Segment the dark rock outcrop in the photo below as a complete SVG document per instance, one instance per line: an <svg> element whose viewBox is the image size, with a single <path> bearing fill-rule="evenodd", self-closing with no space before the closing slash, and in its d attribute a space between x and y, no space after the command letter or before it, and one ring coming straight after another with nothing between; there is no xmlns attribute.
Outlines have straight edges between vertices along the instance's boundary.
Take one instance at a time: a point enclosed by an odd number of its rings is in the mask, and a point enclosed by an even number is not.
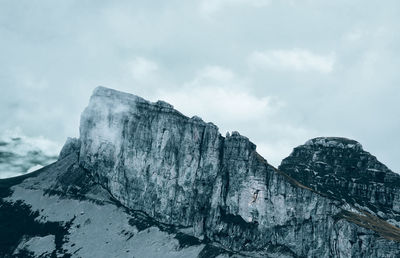
<svg viewBox="0 0 400 258"><path fill-rule="evenodd" d="M286 173L303 184L309 187L325 194L331 198L345 201L345 202L375 214L385 219L389 219L394 223L400 225L400 175L393 172L380 162L371 154L363 150L362 146L358 142L344 138L325 137L321 137L310 140L304 144L294 149L290 156L283 160L279 168Z"/></svg>

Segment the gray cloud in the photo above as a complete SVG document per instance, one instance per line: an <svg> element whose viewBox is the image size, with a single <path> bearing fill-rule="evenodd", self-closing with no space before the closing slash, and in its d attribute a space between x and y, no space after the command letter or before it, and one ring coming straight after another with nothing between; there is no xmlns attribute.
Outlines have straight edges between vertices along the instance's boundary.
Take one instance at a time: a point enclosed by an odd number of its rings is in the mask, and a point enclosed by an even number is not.
<svg viewBox="0 0 400 258"><path fill-rule="evenodd" d="M263 52L257 51L251 54L248 61L250 65L255 69L264 69L269 70L273 69L282 70L291 70L305 72L313 72L328 73L332 72L335 61L335 55L332 53L326 56L317 55L306 50L300 49L294 49L290 50L271 50Z"/></svg>
<svg viewBox="0 0 400 258"><path fill-rule="evenodd" d="M353 138L361 142L365 148L396 171L400 171L399 153L400 135L399 80L400 24L398 16L400 6L398 1L377 2L304 0L300 1L222 0L150 2L136 1L62 1L4 1L0 3L0 55L3 60L0 71L0 101L1 131L18 127L30 137L43 136L58 143L78 134L79 117L94 87L102 85L133 93L154 100L160 98L169 101L188 115L198 114L205 120L215 122L224 131L238 130L257 144L260 152L275 165L297 145L305 142L308 138L322 135L343 136Z"/></svg>

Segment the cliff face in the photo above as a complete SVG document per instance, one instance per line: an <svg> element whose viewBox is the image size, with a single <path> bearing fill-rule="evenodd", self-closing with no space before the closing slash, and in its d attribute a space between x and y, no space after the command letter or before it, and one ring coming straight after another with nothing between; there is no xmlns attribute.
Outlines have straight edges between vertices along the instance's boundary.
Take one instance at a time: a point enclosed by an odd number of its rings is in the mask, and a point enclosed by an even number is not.
<svg viewBox="0 0 400 258"><path fill-rule="evenodd" d="M150 215L167 223L191 226L198 219L199 211L209 209L212 187L220 165L224 139L219 135L217 127L212 124L207 124L197 118L188 119L166 103L160 102L153 104L133 95L123 94L103 88L98 88L93 95L87 108L82 115L80 132L82 145L80 157L81 165L93 173L96 179L118 199L125 206L144 211Z"/></svg>
<svg viewBox="0 0 400 258"><path fill-rule="evenodd" d="M216 126L197 117L189 118L174 110L172 106L164 102L151 103L136 96L100 87L95 91L81 118L80 141L72 146L79 146L79 165L83 168L116 199L129 209L142 211L161 222L185 228L195 236L216 241L229 250L245 252L250 251L267 255L275 254L291 256L348 256L395 257L400 254L400 230L373 215L351 207L356 202L350 202L321 193L318 182L303 180L302 176L295 176L303 167L296 168L304 161L284 162L280 171L269 165L256 151L256 146L245 137L235 132L225 137L220 135ZM397 212L396 197L388 194L388 199L377 198L377 202ZM336 159L346 161L347 155L343 154ZM365 161L357 156L353 158L361 163ZM371 227L374 222L377 228ZM373 169L383 169L377 166Z"/></svg>

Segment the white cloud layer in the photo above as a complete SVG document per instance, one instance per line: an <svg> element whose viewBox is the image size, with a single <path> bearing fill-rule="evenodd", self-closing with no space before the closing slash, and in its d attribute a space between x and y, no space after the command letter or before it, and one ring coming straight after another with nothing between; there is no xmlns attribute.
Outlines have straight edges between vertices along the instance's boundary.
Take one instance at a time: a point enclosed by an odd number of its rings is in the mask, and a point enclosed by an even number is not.
<svg viewBox="0 0 400 258"><path fill-rule="evenodd" d="M42 151L45 155L50 156L58 156L62 146L58 143L46 138L42 135L34 137L27 136L23 133L21 129L17 127L12 130L8 130L1 132L0 137L0 141L8 144L12 146L11 151L16 154L23 156L27 155L28 152L37 151ZM0 145L0 151L8 151L3 149ZM16 144L13 139L19 139ZM19 144L20 141L24 144Z"/></svg>
<svg viewBox="0 0 400 258"><path fill-rule="evenodd" d="M158 66L156 62L150 60L143 57L136 57L135 59L128 63L129 68L131 72L133 78L136 80L142 81L147 79L153 75L158 69Z"/></svg>
<svg viewBox="0 0 400 258"><path fill-rule="evenodd" d="M293 147L304 142L304 139L308 139L313 135L311 131L289 123L280 118L282 109L287 105L284 102L275 96L258 96L246 90L249 86L249 81L239 76L229 69L219 66L207 66L197 72L195 78L179 87L174 90L160 90L152 99L161 99L174 105L177 110L190 117L195 115L200 117L207 122L212 122L218 126L222 135L227 132L238 131L243 135L249 137L251 141L257 145L257 151L267 159L273 165L278 166L282 158L288 155L291 151Z"/></svg>
<svg viewBox="0 0 400 258"><path fill-rule="evenodd" d="M293 49L291 50L279 50L257 51L253 52L249 57L248 61L251 67L258 69L287 70L291 70L305 72L313 72L328 73L332 72L334 67L335 61L335 56L333 53L328 55L318 55L304 49Z"/></svg>
<svg viewBox="0 0 400 258"><path fill-rule="evenodd" d="M271 105L269 98L265 97L258 98L243 91L231 90L225 88L219 87L203 86L205 87L186 88L173 92L163 92L159 95L168 102L171 103L179 110L190 116L198 115L207 120L218 124L218 121L232 122L233 121L240 123L251 122L262 117L271 110L274 108Z"/></svg>
<svg viewBox="0 0 400 258"><path fill-rule="evenodd" d="M36 170L55 161L61 148L59 144L48 139L42 136L36 137L31 137L24 135L21 130L21 129L17 128L13 130L8 130L0 133L0 179L9 177L16 176Z"/></svg>
<svg viewBox="0 0 400 258"><path fill-rule="evenodd" d="M43 0L39 1L3 1L0 10L0 55L4 61L0 67L0 132L20 126L26 134L35 138L42 135L62 146L67 136L78 137L80 114L87 104L92 90L99 85L133 93L152 100L161 99L167 100L185 114L200 116L225 130L236 130L250 138L267 160L276 165L297 145L317 136L342 136L357 139L368 150L395 171L400 171L399 149L400 143L399 73L400 61L400 21L398 0L376 1L341 1L309 0L305 1L239 0L161 1L59 1ZM41 141L33 143L47 149L55 149L46 143Z"/></svg>
<svg viewBox="0 0 400 258"><path fill-rule="evenodd" d="M200 9L203 14L207 15L211 15L216 13L224 9L224 8L235 7L245 6L256 7L261 7L266 6L270 4L270 0L202 0L200 3Z"/></svg>
<svg viewBox="0 0 400 258"><path fill-rule="evenodd" d="M249 123L266 115L273 112L283 104L268 96L254 96L245 90L247 81L237 76L230 70L226 68L218 66L208 66L198 71L194 79L173 91L169 90L163 90L159 91L156 98L162 99L172 104L178 109L190 116L196 115L201 116L206 120L221 124L227 124L227 122L242 123Z"/></svg>

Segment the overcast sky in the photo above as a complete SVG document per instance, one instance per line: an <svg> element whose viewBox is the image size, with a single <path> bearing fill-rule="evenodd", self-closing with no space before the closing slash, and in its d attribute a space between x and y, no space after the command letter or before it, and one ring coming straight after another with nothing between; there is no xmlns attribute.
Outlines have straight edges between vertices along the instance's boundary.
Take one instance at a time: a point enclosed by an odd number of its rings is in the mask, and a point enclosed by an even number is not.
<svg viewBox="0 0 400 258"><path fill-rule="evenodd" d="M370 152L396 172L400 171L400 1L354 0L209 0L187 1L106 1L0 0L0 131L18 129L30 137L42 137L60 144L69 136L78 136L79 118L94 88L99 85L126 91L153 101L160 99L167 101L188 116L197 115L218 125L222 134L236 130L247 136L257 145L257 150L276 167L284 157L288 156L293 148L311 138L319 136L342 136L357 140Z"/></svg>

